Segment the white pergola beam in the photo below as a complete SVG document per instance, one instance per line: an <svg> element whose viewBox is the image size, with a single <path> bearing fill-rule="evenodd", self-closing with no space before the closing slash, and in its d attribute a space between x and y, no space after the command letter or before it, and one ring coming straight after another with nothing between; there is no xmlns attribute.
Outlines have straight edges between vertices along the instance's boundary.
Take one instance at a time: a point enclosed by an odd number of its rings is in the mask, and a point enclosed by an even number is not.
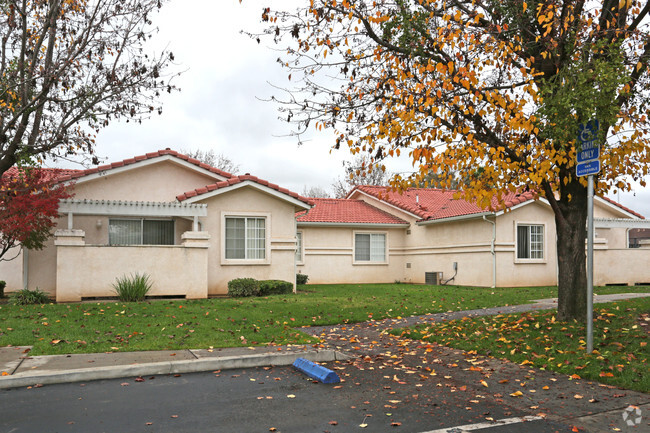
<svg viewBox="0 0 650 433"><path fill-rule="evenodd" d="M66 199L59 202L59 213L67 214L70 221L73 214L80 215L135 216L168 217L188 217L193 219L207 216L207 204L190 204L174 202L148 202L105 200L87 200Z"/></svg>

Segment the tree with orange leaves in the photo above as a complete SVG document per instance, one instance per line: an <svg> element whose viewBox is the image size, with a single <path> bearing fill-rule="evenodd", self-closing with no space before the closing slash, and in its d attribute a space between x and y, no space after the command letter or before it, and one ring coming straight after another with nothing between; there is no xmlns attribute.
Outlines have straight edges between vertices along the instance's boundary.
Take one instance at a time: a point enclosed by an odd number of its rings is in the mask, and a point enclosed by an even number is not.
<svg viewBox="0 0 650 433"><path fill-rule="evenodd" d="M579 124L599 119L602 169L596 177L596 193L630 189L629 179L644 181L650 157L649 115L650 91L648 62L650 58L649 2L634 0L310 0L309 5L295 13L265 9L261 19L268 22L267 33L279 44L287 44L286 54L278 61L291 71L289 77L295 84L279 108L297 127L297 135L309 128L334 130L337 139L333 147L348 146L353 154L363 153L380 166L384 158L408 154L416 170L411 176L394 176L392 184L399 189L420 182L433 172L443 184L450 185L459 177L471 179L462 191L466 198L485 206L506 192L533 190L548 201L554 213L557 231L559 318L585 320L586 303L585 232L587 209L586 179L576 177L576 158Z"/></svg>

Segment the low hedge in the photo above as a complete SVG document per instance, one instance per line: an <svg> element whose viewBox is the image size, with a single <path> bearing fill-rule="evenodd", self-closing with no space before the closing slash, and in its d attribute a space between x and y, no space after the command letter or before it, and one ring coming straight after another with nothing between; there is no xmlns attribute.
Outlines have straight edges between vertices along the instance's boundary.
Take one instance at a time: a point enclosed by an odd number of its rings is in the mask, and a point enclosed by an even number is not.
<svg viewBox="0 0 650 433"><path fill-rule="evenodd" d="M241 297L260 296L260 282L252 278L237 278L239 279L234 279L228 282L228 295L232 297Z"/></svg>
<svg viewBox="0 0 650 433"><path fill-rule="evenodd" d="M281 280L263 280L259 281L260 291L260 296L272 295L279 294L287 294L293 292L293 284L289 282Z"/></svg>
<svg viewBox="0 0 650 433"><path fill-rule="evenodd" d="M299 285L303 285L307 283L309 278L308 275L304 274L296 274L296 283Z"/></svg>
<svg viewBox="0 0 650 433"><path fill-rule="evenodd" d="M293 284L289 282L281 280L263 280L259 281L252 278L239 278L228 281L228 295L232 297L239 297L262 296L281 294L293 293Z"/></svg>

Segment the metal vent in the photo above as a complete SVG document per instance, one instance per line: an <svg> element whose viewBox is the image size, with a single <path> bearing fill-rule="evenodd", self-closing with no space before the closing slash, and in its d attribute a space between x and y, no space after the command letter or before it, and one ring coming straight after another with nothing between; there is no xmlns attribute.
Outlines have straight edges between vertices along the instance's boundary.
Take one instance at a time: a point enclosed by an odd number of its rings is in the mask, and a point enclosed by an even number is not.
<svg viewBox="0 0 650 433"><path fill-rule="evenodd" d="M407 263L406 264L406 268L409 269L411 268L411 263L409 262Z"/></svg>
<svg viewBox="0 0 650 433"><path fill-rule="evenodd" d="M406 232L407 235L410 235L411 233L411 229L407 229Z"/></svg>
<svg viewBox="0 0 650 433"><path fill-rule="evenodd" d="M442 272L425 272L425 284L430 285L440 285L442 280Z"/></svg>

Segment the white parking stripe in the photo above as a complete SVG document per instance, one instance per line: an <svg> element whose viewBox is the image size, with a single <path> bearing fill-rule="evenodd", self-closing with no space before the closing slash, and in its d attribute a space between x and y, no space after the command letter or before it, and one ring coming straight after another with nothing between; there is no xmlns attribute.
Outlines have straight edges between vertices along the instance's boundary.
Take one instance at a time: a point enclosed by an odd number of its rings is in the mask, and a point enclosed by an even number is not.
<svg viewBox="0 0 650 433"><path fill-rule="evenodd" d="M520 423L544 419L540 416L527 416L523 417L508 418L495 421L451 427L444 428L421 433L463 433L475 430L483 429L492 427L496 427L504 425Z"/></svg>

